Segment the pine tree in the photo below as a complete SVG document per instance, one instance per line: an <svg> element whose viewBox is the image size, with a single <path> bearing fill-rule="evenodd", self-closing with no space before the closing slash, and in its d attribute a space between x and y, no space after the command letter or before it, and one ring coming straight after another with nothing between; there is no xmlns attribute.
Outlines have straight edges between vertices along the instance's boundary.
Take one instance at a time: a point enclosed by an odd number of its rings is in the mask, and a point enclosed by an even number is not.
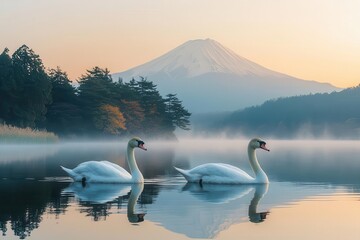
<svg viewBox="0 0 360 240"><path fill-rule="evenodd" d="M70 83L72 83L68 77L67 73L63 71L58 67L55 69L50 69L48 73L50 80L52 84L52 98L53 102L74 102L76 98L76 91L75 87Z"/></svg>
<svg viewBox="0 0 360 240"><path fill-rule="evenodd" d="M116 84L112 80L111 76L108 69L102 69L98 67L94 67L93 69L87 71L87 73L80 78L79 83L80 84L78 89L79 93L79 100L80 106L82 110L82 118L88 120L82 125L88 132L99 133L98 129L95 125L98 115L100 107L104 105L108 105L117 106L118 102L116 99Z"/></svg>
<svg viewBox="0 0 360 240"><path fill-rule="evenodd" d="M82 121L80 108L76 93L76 89L72 86L67 74L58 67L54 69L49 70L49 77L52 84L52 104L48 108L47 115L47 119L46 123L47 129L61 135L72 135L81 132L81 121Z"/></svg>
<svg viewBox="0 0 360 240"><path fill-rule="evenodd" d="M150 135L154 136L168 133L172 131L172 127L171 123L166 116L164 100L156 88L156 85L152 82L143 77L140 77L140 80L136 81L133 79L128 85L132 90L136 92L139 98L139 102L144 112L145 119L144 120L143 130L146 135Z"/></svg>
<svg viewBox="0 0 360 240"><path fill-rule="evenodd" d="M87 71L87 73L80 78L79 83L80 84L78 89L79 91L79 96L83 104L89 107L99 107L100 105L107 104L111 103L115 93L114 91L115 85L112 81L112 79L108 69L102 69L98 67L94 67L93 69Z"/></svg>
<svg viewBox="0 0 360 240"><path fill-rule="evenodd" d="M12 116L12 107L14 102L16 85L15 84L13 72L12 62L11 58L8 54L9 51L6 47L0 56L0 123L7 123L12 124L13 119Z"/></svg>
<svg viewBox="0 0 360 240"><path fill-rule="evenodd" d="M40 123L44 121L47 108L46 106L51 102L51 84L45 70L40 57L34 53L34 51L25 45L24 45L15 51L12 57L14 75L14 79L16 84L16 98L13 107L14 121L17 126L24 127L35 127L37 123Z"/></svg>
<svg viewBox="0 0 360 240"><path fill-rule="evenodd" d="M182 103L176 96L176 94L167 94L166 97L165 101L166 107L166 112L174 128L178 127L184 130L190 130L189 125L190 127L190 123L189 119L191 115L182 105Z"/></svg>

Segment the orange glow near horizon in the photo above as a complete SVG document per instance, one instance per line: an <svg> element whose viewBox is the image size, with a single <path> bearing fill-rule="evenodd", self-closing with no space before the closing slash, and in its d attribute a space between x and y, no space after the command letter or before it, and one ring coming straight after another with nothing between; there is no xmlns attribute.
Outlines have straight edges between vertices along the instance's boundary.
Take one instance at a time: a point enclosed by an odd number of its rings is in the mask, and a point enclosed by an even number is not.
<svg viewBox="0 0 360 240"><path fill-rule="evenodd" d="M144 63L153 59L189 40L201 38L212 38L242 56L267 68L303 79L330 83L339 87L348 87L357 86L360 82L360 30L357 25L360 21L359 9L360 2L355 0L344 1L328 0L263 1L230 0L220 1L210 0L189 1L173 1L157 0L146 2L127 0L123 1L109 0L105 2L80 0L75 2L70 0L56 1L37 0L19 1L4 0L0 4L0 27L2 31L0 43L0 51L6 47L10 49L11 53L23 44L27 45L39 55L47 68L61 67L74 81L89 69L95 66L106 67L112 72L119 72Z"/></svg>
<svg viewBox="0 0 360 240"><path fill-rule="evenodd" d="M219 239L230 239L234 236L240 239L292 239L296 240L309 239L326 239L330 240L341 239L359 239L360 233L354 230L360 226L358 221L356 221L357 217L360 213L358 195L353 196L345 194L335 194L331 196L324 196L314 197L293 203L287 207L283 206L271 209L266 221L260 224L255 224L247 222L231 226L228 230L220 233L217 237Z"/></svg>

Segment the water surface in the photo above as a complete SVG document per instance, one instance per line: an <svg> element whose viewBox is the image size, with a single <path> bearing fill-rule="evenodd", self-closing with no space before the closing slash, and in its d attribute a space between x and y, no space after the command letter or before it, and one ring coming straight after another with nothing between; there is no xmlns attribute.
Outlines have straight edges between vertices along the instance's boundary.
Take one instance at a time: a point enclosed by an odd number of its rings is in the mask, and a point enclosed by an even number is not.
<svg viewBox="0 0 360 240"><path fill-rule="evenodd" d="M177 143L157 142L147 142L148 151L136 151L137 162L146 179L145 184L88 184L84 186L79 183L72 183L59 166L74 167L82 162L92 160L109 160L128 169L125 160L125 142L79 143L72 143L49 145L0 146L0 230L4 239L136 239L232 239L236 238L255 239L263 237L267 239L312 239L316 238L333 239L360 239L358 215L360 214L360 150L358 141L267 141L271 152L258 151L258 157L271 182L267 185L234 185L188 184L174 171L172 165L187 169L207 162L223 162L237 166L251 173L246 154L247 140L206 140L200 139L182 141Z"/></svg>

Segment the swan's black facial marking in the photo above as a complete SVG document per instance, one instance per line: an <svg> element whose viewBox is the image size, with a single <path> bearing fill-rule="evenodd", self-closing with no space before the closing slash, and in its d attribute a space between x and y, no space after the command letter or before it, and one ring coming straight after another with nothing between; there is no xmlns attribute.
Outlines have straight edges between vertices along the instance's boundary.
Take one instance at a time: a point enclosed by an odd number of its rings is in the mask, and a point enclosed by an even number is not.
<svg viewBox="0 0 360 240"><path fill-rule="evenodd" d="M146 151L147 150L144 146L145 143L144 142L140 140L136 140L138 144L138 148L140 148Z"/></svg>
<svg viewBox="0 0 360 240"><path fill-rule="evenodd" d="M144 145L146 143L142 142L144 141L136 140L138 143L138 148L140 145Z"/></svg>
<svg viewBox="0 0 360 240"><path fill-rule="evenodd" d="M266 142L262 141L258 141L260 140L256 141L258 142L261 149L268 151L270 151L270 150L266 148Z"/></svg>

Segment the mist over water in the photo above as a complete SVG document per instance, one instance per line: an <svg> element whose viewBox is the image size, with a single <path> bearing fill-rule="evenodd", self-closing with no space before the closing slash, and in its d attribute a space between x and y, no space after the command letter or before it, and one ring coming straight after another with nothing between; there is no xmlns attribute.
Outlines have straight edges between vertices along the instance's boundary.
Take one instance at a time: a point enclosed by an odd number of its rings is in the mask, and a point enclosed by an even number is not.
<svg viewBox="0 0 360 240"><path fill-rule="evenodd" d="M275 236L293 236L287 229L282 229L283 233L276 235L277 227L273 227L270 232L262 223L273 224L282 220L291 211L305 204L312 204L308 210L297 213L303 221L288 221L289 230L294 222L298 225L296 229L306 228L312 212L317 210L320 198L326 210L316 216L324 223L333 219L326 214L340 208L349 215L340 221L340 226L347 226L347 229L340 227L336 230L345 233L353 225L345 219L352 219L357 215L356 208L349 212L345 206L351 206L360 196L360 154L359 141L321 140L285 140L263 139L270 153L260 149L256 151L259 162L269 178L270 184L265 186L193 184L189 184L174 170L173 166L188 169L205 163L218 162L230 164L240 168L252 175L252 171L248 162L247 149L249 138L218 138L181 138L177 141L163 141L144 139L147 151L136 149L135 154L138 165L145 178L145 184L141 186L125 184L90 184L72 183L60 166L72 168L85 161L108 160L128 169L125 157L127 141L101 141L67 142L43 145L0 145L0 191L2 195L0 202L0 229L6 239L63 239L62 235L54 236L54 232L66 232L66 236L70 238L80 234L88 239L123 237L127 239L140 238L142 234L147 237L174 239L229 239L226 234L250 234L250 238L260 233L268 235L268 239L279 239ZM260 224L253 232L248 224ZM247 231L235 232L245 224ZM307 237L300 230L296 235ZM327 200L337 206L326 205ZM343 198L349 199L343 205ZM289 209L283 213L279 209ZM311 232L314 237L317 232ZM47 229L54 229L50 233Z"/></svg>
<svg viewBox="0 0 360 240"><path fill-rule="evenodd" d="M349 183L360 181L357 172L360 167L360 154L359 141L347 140L279 140L265 139L270 152L256 150L261 165L270 177L279 181L289 181ZM0 145L0 166L1 164L0 174L1 178L35 178L39 179L49 177L66 177L65 173L60 169L60 165L70 168L75 167L82 162L94 160L95 161L108 160L128 169L125 157L127 141L106 141L98 142L90 141L88 142L66 142L57 144L39 145ZM136 150L137 163L146 178L166 177L174 175L173 165L185 169L194 167L201 164L215 162L227 163L239 167L252 174L247 155L247 146L249 139L203 138L182 138L177 141L170 141L144 140L149 151Z"/></svg>

